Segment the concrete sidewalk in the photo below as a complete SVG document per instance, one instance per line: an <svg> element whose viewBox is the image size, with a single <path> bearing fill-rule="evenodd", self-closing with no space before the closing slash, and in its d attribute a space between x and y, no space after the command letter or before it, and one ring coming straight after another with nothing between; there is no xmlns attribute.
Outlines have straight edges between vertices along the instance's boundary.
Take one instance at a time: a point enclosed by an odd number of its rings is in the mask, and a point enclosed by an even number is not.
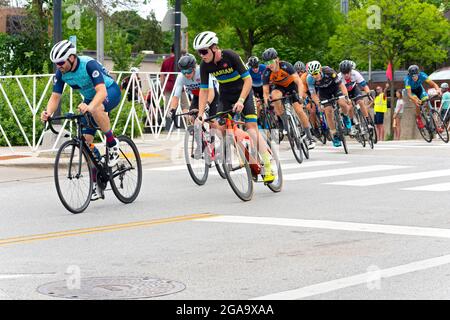
<svg viewBox="0 0 450 320"><path fill-rule="evenodd" d="M136 139L134 140L139 150L143 166L148 165L161 165L168 164L184 159L183 151L184 141L184 131L172 133L169 138L167 134L163 134L157 139L150 135L145 135L144 139ZM0 167L16 167L39 168L53 168L56 155L56 151L40 151L34 152L28 147L20 147L13 147L13 151L8 147L0 147ZM96 144L102 154L106 151L103 144Z"/></svg>

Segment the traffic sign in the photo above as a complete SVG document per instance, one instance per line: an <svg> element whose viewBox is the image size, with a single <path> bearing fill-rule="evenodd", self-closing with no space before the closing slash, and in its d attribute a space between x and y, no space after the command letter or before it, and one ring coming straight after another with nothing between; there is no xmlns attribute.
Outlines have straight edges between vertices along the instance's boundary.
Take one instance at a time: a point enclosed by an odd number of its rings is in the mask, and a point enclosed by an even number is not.
<svg viewBox="0 0 450 320"><path fill-rule="evenodd" d="M169 31L173 29L174 28L175 20L175 10L173 9L169 9L163 19L161 23L161 27L162 31ZM186 16L181 12L181 27L182 29L187 28L188 24L188 21Z"/></svg>

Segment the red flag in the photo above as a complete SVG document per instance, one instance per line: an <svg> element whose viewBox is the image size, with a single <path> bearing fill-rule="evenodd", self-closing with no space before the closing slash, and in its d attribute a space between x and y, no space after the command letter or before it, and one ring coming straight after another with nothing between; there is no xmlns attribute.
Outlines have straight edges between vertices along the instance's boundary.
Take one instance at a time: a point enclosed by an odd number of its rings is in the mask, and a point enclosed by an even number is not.
<svg viewBox="0 0 450 320"><path fill-rule="evenodd" d="M386 78L391 81L393 80L392 66L391 62L389 62L386 72Z"/></svg>

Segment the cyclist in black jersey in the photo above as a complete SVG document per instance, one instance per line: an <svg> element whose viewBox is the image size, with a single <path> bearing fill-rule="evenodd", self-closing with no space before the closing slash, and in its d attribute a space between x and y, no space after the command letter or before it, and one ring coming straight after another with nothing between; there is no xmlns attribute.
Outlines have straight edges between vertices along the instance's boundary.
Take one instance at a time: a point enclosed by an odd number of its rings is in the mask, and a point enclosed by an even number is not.
<svg viewBox="0 0 450 320"><path fill-rule="evenodd" d="M214 76L220 84L219 89L219 93L222 104L223 111L232 109L237 113L242 113L246 126L248 132L263 156L265 171L269 173L264 178L264 182L268 183L274 181L275 177L272 172L270 161L271 157L267 149L267 145L258 130L257 123L257 111L253 101L252 80L248 71L239 55L231 50L221 50L218 46L218 38L214 32L206 31L197 35L194 40L193 46L201 57L202 61L200 69L201 80L199 102L199 115L195 122L203 121L205 107L207 102L207 95L208 83L210 75Z"/></svg>

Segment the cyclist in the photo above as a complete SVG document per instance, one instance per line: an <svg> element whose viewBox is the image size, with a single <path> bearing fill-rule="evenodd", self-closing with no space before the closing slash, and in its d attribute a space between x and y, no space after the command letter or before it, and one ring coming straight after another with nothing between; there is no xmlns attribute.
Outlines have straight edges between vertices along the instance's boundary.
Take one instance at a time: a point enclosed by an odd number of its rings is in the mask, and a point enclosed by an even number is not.
<svg viewBox="0 0 450 320"><path fill-rule="evenodd" d="M310 93L308 89L307 78L308 74L306 71L306 67L304 63L300 61L298 61L294 64L294 68L299 76L301 81L303 85L302 90L299 94L301 98L303 98L305 106L309 112L310 115L309 119L312 126L312 130L316 130L318 125L316 115L316 109L311 102L311 97Z"/></svg>
<svg viewBox="0 0 450 320"><path fill-rule="evenodd" d="M416 120L417 124L420 129L424 128L425 126L420 116L420 108L421 102L428 99L428 95L426 91L423 86L423 83L426 82L430 86L435 88L439 95L442 95L441 89L439 87L434 81L430 80L426 73L420 71L419 67L416 65L410 65L408 68L408 75L404 79L405 88L408 96L413 102L416 106Z"/></svg>
<svg viewBox="0 0 450 320"><path fill-rule="evenodd" d="M108 74L105 68L98 62L94 59L87 56L77 56L76 49L72 42L67 40L63 40L54 45L50 53L50 58L52 62L56 64L57 70L53 80L53 92L48 102L46 109L41 115L41 120L46 121L57 110L65 84L67 84L74 89L79 90L84 98L83 102L78 106L78 110L83 113L89 112L93 118L92 122L94 126L98 126L106 136L106 140L108 160L108 165L112 167L117 164L119 157L119 142L112 132L110 123L109 112L118 105L121 100L121 92L119 86ZM94 137L96 130L87 127L87 121L83 117L83 133L87 143L98 157L99 155L97 148L93 145ZM97 185L95 182L92 196L92 200L96 200L100 197L97 191ZM96 178L96 172L93 177Z"/></svg>
<svg viewBox="0 0 450 320"><path fill-rule="evenodd" d="M307 78L308 88L311 94L312 99L319 107L320 103L320 100L325 100L342 95L345 95L345 100L340 99L337 101L344 115L343 119L347 129L352 130L351 120L348 116L351 105L350 101L348 98L348 92L346 87L337 73L331 68L327 66L322 67L319 61L312 61L307 63L306 69L307 67L308 76ZM336 133L333 111L330 104L324 106L327 122L329 126L333 141L333 145L337 147L341 146L341 142Z"/></svg>
<svg viewBox="0 0 450 320"><path fill-rule="evenodd" d="M231 50L221 50L218 45L219 40L215 33L210 31L204 31L196 36L193 43L194 48L202 58L202 62L200 66L201 81L199 99L199 115L196 119L196 122L202 122L207 101L207 92L210 75L215 77L219 83L220 102L224 111L232 109L237 113L242 113L248 132L252 139L258 147L263 159L265 170L264 182L269 183L275 180L271 166L271 157L266 144L257 127L257 111L253 100L252 83L252 79L242 60L238 54Z"/></svg>
<svg viewBox="0 0 450 320"><path fill-rule="evenodd" d="M267 67L263 77L263 84L264 100L267 105L269 101L269 92L272 100L280 99L285 95L289 93L294 93L293 105L294 109L298 116L305 130L308 140L308 148L313 149L316 145L311 133L311 126L308 117L303 109L303 100L299 95L303 90L303 86L301 81L293 66L288 62L280 60L277 51L273 48L269 48L264 51L262 55L263 60L266 62ZM287 120L284 113L284 108L280 100L273 103L274 105L276 115L282 119L283 127L287 129Z"/></svg>
<svg viewBox="0 0 450 320"><path fill-rule="evenodd" d="M185 88L187 94L192 95L190 110L198 109L200 86L200 67L197 65L195 57L191 54L187 54L179 59L178 64L182 76L178 78L175 85L175 89L169 111L168 112L168 117L173 119L180 99L182 94L183 88ZM209 115L215 115L217 111L218 97L218 91L217 93L214 77L209 77L208 89L207 104L209 107Z"/></svg>
<svg viewBox="0 0 450 320"><path fill-rule="evenodd" d="M441 87L442 94L441 107L441 113L444 123L447 123L449 120L450 114L449 116L450 102L450 94L449 87L448 83L442 83L440 87Z"/></svg>
<svg viewBox="0 0 450 320"><path fill-rule="evenodd" d="M339 69L340 71L339 76L346 87L350 98L354 98L361 95L361 91L359 87L363 89L365 93L370 94L370 89L366 81L358 71L354 69L355 63L350 60L343 60L339 65ZM356 98L355 100L360 107L363 115L366 119L368 124L369 130L373 129L373 127L370 123L369 118L368 109L364 102L364 98ZM354 110L350 109L350 115L353 116L353 111ZM369 100L371 97L369 94Z"/></svg>

